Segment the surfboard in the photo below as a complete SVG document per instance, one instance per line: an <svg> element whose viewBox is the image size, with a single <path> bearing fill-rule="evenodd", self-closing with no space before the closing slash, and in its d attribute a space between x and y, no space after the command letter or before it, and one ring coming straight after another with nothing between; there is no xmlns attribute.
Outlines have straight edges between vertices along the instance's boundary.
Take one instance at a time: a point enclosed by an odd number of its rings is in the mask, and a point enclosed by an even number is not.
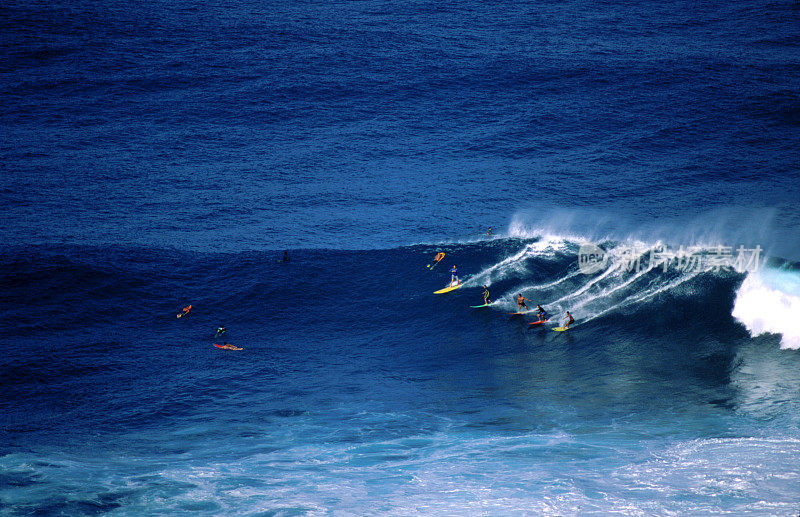
<svg viewBox="0 0 800 517"><path fill-rule="evenodd" d="M472 308L479 308L488 307L492 304L490 303L488 304L486 304L474 306L469 306Z"/></svg>
<svg viewBox="0 0 800 517"><path fill-rule="evenodd" d="M243 350L243 348L237 347L234 346L233 348L229 347L225 347L224 345L220 345L215 343L213 343L215 347L222 349L233 350Z"/></svg>
<svg viewBox="0 0 800 517"><path fill-rule="evenodd" d="M561 332L564 331L568 330L568 328L564 327L554 327L552 330Z"/></svg>
<svg viewBox="0 0 800 517"><path fill-rule="evenodd" d="M521 315L533 312L532 310L527 310L529 311L517 312L510 312L506 314L513 315Z"/></svg>
<svg viewBox="0 0 800 517"><path fill-rule="evenodd" d="M452 291L461 287L464 284L457 284L454 286L446 287L437 291L434 292L434 294L444 294Z"/></svg>
<svg viewBox="0 0 800 517"><path fill-rule="evenodd" d="M535 321L528 324L531 326L535 326L540 325L544 323L549 321L549 319L545 320L539 321Z"/></svg>

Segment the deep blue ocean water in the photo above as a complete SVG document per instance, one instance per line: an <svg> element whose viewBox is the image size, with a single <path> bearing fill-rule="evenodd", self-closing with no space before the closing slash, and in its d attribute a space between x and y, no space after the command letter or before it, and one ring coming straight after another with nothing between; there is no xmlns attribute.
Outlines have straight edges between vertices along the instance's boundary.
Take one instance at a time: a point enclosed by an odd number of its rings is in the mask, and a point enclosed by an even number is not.
<svg viewBox="0 0 800 517"><path fill-rule="evenodd" d="M15 515L153 514L344 515L796 515L800 507L800 151L800 7L791 1L708 4L692 2L306 2L12 2L0 4L0 350L0 513ZM697 246L707 258L719 245L762 250L757 269L632 270L624 251ZM578 324L564 334L527 326L532 316L511 317L517 292L548 308L555 322L570 309ZM610 258L607 270L582 274L577 258L586 243L598 243ZM446 284L456 263L465 286L447 296L431 294ZM474 311L487 283L497 304ZM441 266L425 268L439 250L447 254ZM214 348L226 340L243 351ZM192 313L174 317L188 303Z"/></svg>

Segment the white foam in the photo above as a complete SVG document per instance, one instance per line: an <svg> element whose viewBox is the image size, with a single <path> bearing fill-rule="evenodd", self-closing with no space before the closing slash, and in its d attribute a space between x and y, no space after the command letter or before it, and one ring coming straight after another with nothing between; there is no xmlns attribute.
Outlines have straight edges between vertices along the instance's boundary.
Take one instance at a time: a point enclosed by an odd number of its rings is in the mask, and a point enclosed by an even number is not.
<svg viewBox="0 0 800 517"><path fill-rule="evenodd" d="M737 292L732 315L746 327L752 336L770 333L781 335L781 348L800 349L800 275L794 272L774 269L762 269L761 271L748 274Z"/></svg>
<svg viewBox="0 0 800 517"><path fill-rule="evenodd" d="M491 281L501 279L513 272L520 273L525 271L525 261L530 258L552 256L557 252L566 250L567 243L564 238L553 236L546 236L535 242L527 244L523 249L495 264L479 272L468 279L464 284L468 286L476 286L485 283L491 284Z"/></svg>

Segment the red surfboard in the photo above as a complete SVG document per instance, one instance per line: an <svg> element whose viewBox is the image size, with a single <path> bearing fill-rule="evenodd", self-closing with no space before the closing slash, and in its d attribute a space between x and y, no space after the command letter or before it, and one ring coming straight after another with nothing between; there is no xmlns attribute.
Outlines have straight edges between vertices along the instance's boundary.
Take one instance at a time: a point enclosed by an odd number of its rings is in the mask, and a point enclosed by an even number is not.
<svg viewBox="0 0 800 517"><path fill-rule="evenodd" d="M546 320L532 322L528 325L532 326L535 326L540 325L544 323L550 321L548 320L550 319Z"/></svg>
<svg viewBox="0 0 800 517"><path fill-rule="evenodd" d="M233 345L225 344L227 345L221 345L214 343L213 344L214 346L218 348L232 350L243 350L243 348L237 347Z"/></svg>

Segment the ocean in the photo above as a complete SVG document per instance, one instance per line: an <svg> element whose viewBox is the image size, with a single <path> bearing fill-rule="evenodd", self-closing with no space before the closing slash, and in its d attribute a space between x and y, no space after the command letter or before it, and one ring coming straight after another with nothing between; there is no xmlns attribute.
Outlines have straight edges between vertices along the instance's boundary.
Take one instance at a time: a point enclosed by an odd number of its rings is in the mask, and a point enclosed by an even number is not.
<svg viewBox="0 0 800 517"><path fill-rule="evenodd" d="M0 203L0 513L10 515L796 515L800 509L800 128L800 11L796 2L537 2L233 1L225 2L13 1L0 4ZM547 309L551 321L535 328L535 313L514 315L518 293ZM455 265L463 287L446 294L432 294L448 284ZM569 331L553 332L568 310L576 319ZM482 309L482 289L486 284L494 304Z"/></svg>

